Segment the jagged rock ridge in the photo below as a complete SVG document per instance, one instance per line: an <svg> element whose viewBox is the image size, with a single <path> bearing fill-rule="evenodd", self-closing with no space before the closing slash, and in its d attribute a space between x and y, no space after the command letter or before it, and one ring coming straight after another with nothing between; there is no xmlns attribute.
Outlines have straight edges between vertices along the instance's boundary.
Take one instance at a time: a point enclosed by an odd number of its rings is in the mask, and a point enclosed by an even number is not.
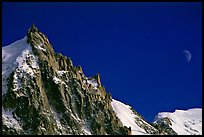
<svg viewBox="0 0 204 137"><path fill-rule="evenodd" d="M23 48L19 54L14 56L9 62L6 60L8 52L1 56L5 67L2 72L3 76L2 78L3 82L2 109L5 115L2 118L3 124L2 133L5 134L130 134L131 132L127 127L123 126L121 122L115 114L111 105L112 98L110 94L106 93L105 89L101 84L99 74L90 78L85 76L80 66L73 66L71 59L66 57L61 54L55 53L47 37L43 34L33 25L28 31L27 36L19 42ZM20 44L18 42L10 46L10 50L16 44ZM13 121L12 124L8 125L9 121Z"/></svg>

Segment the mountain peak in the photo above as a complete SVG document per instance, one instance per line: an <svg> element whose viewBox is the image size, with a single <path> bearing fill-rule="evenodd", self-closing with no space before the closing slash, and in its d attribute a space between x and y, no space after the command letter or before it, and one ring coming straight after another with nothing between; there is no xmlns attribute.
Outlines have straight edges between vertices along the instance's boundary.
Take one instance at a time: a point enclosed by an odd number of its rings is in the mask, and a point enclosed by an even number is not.
<svg viewBox="0 0 204 137"><path fill-rule="evenodd" d="M202 134L202 109L200 108L191 108L193 109L184 110L180 110L176 109L175 112L162 112L158 113L158 114L155 118L154 123L159 123L159 124L167 127L173 129L172 131L176 132L179 135L198 135Z"/></svg>
<svg viewBox="0 0 204 137"><path fill-rule="evenodd" d="M32 44L34 35L35 35L40 32L37 27L36 28L34 24L32 24L32 26L28 29L27 34L27 39L28 37L27 43Z"/></svg>
<svg viewBox="0 0 204 137"><path fill-rule="evenodd" d="M2 59L4 61L2 75L3 73L3 85L4 93L2 98L3 118L2 116L3 128L2 130L3 134L38 134L43 135L54 134L126 134L130 134L131 130L124 126L114 113L111 104L111 97L105 94L105 89L100 85L99 76L95 79L90 79L82 72L82 68L73 66L71 59L55 52L48 40L47 36L40 32L33 24L28 30L26 37L18 42L16 42L13 48L4 48ZM10 54L13 52L19 52L14 55ZM14 50L18 47L22 47L22 49ZM8 57L12 55L12 60Z"/></svg>
<svg viewBox="0 0 204 137"><path fill-rule="evenodd" d="M38 28L34 25L34 22L31 27L28 29L28 33L34 32L32 33L39 32Z"/></svg>
<svg viewBox="0 0 204 137"><path fill-rule="evenodd" d="M43 53L46 54L50 53L53 58L54 54L54 50L48 39L46 35L45 35L41 32L39 30L33 23L32 26L28 29L27 34L27 43L30 44L34 52L35 53L39 54Z"/></svg>

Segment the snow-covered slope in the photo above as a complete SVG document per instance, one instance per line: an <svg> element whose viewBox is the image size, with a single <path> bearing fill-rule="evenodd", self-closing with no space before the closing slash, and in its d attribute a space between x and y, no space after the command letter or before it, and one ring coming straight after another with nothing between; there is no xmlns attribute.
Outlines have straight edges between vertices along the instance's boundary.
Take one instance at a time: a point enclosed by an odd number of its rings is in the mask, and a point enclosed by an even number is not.
<svg viewBox="0 0 204 137"><path fill-rule="evenodd" d="M2 95L5 94L6 90L7 83L6 80L7 78L13 70L17 67L17 63L13 63L16 61L17 57L21 55L24 49L25 50L26 48L30 48L31 47L27 44L26 39L27 41L27 37L24 37L24 38L17 41L9 45L2 48Z"/></svg>
<svg viewBox="0 0 204 137"><path fill-rule="evenodd" d="M163 118L167 117L171 121L171 125L170 126L174 131L178 133L178 135L202 135L202 109L200 108L193 108L195 109L181 110L176 110L176 111L172 113L168 112L164 112L158 113L159 114L155 117L154 124Z"/></svg>
<svg viewBox="0 0 204 137"><path fill-rule="evenodd" d="M24 72L20 74L27 74L32 75L33 73L33 68L39 68L37 63L37 59L34 55L31 47L27 42L27 36L25 36L25 37L9 45L2 48L2 94L3 96L6 92L7 88L7 84L6 80L7 78L10 74L12 72L16 69L19 69L16 71L20 72ZM19 88L20 84L18 80L17 81L18 74L14 74L14 76L16 79L16 88ZM28 59L29 57L32 65L28 66L30 65L26 62L27 57ZM24 76L19 76L22 77Z"/></svg>
<svg viewBox="0 0 204 137"><path fill-rule="evenodd" d="M130 106L123 103L114 99L113 98L111 104L113 108L113 109L116 113L117 117L120 119L124 126L131 127L132 135L141 135L150 134L146 129L145 131L144 125L150 129L151 127L151 130L156 131L156 129L155 129L149 124L143 120L139 116L134 113Z"/></svg>

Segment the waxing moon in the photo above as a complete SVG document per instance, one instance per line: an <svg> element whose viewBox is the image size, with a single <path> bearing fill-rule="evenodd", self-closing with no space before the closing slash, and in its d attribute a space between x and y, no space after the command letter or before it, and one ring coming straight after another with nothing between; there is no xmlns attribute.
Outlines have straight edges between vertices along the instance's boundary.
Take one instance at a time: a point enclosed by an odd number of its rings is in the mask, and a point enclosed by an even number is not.
<svg viewBox="0 0 204 137"><path fill-rule="evenodd" d="M186 50L183 50L184 55L187 62L191 62L190 61L192 57L190 51Z"/></svg>

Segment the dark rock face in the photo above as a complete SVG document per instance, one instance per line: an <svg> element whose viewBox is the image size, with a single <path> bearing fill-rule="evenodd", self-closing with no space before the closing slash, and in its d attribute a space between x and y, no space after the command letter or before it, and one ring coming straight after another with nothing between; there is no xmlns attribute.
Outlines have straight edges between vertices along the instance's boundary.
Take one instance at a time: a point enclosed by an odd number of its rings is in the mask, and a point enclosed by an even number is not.
<svg viewBox="0 0 204 137"><path fill-rule="evenodd" d="M61 54L55 53L46 36L43 34L33 25L28 31L27 36L27 42L32 46L33 55L26 55L28 56L25 61L30 68L32 69L34 74L23 74L19 65L10 75L8 79L8 91L2 98L3 108L6 110L13 110L12 113L15 119L19 124L18 128L12 127L14 128L9 127L4 123L9 119L3 118L2 129L2 134L8 134L12 135L17 134L32 134L41 135L74 134L74 135L81 134L93 134L97 135L108 134L114 135L131 134L131 130L128 128L123 126L121 122L117 117L112 108L111 103L112 98L110 94L106 93L105 89L101 84L99 75L88 79L83 72L80 66L74 67L71 59L66 57ZM33 64L32 58L36 57L39 67L35 68L32 68ZM14 86L16 81L21 84L18 89Z"/></svg>
<svg viewBox="0 0 204 137"><path fill-rule="evenodd" d="M158 130L160 134L169 135L179 135L170 127L172 124L169 118L166 117L161 119L155 123L152 124L152 126L153 126L158 129Z"/></svg>

